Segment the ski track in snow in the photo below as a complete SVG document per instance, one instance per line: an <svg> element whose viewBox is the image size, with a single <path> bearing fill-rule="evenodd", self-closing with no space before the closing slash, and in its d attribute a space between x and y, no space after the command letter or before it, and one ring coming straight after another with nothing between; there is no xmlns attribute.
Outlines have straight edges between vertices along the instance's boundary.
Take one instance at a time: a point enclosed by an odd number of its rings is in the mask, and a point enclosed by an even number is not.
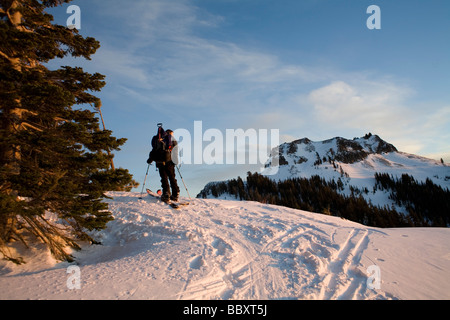
<svg viewBox="0 0 450 320"><path fill-rule="evenodd" d="M320 300L339 299L402 299L401 281L390 281L389 274L393 267L389 266L387 279L380 290L367 289L367 267L372 264L386 262L382 247L373 241L393 237L387 230L368 227L338 218L252 202L194 199L191 205L180 210L171 209L157 200L149 197L140 200L137 193L113 193L114 200L110 201L110 209L116 218L106 230L96 233L104 245L88 247L79 253L75 253L82 277L82 290L68 290L65 285L67 262L49 266L41 265L39 270L31 271L25 267L13 268L5 263L0 266L0 284L5 290L0 294L0 298L61 299L171 299L189 300L202 299L316 299ZM448 271L450 258L436 261L440 277ZM443 257L450 257L449 245L443 249ZM446 230L441 230L448 244L450 235ZM402 247L395 254L404 254L407 250ZM37 290L45 286L51 287L47 291ZM402 234L400 240L407 241L406 235ZM450 287L448 280L444 286Z"/></svg>

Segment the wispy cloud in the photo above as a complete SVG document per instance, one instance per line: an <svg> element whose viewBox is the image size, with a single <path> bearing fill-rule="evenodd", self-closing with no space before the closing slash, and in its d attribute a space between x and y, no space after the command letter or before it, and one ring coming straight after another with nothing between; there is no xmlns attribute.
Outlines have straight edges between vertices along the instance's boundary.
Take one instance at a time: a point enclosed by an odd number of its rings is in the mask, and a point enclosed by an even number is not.
<svg viewBox="0 0 450 320"><path fill-rule="evenodd" d="M207 120L211 126L281 128L281 134L296 137L307 136L312 132L322 131L327 135L350 135L356 132L361 134L371 131L401 144L410 151L422 151L425 144L423 136L449 125L448 109L439 106L427 110L410 103L416 92L410 87L388 75L368 74L366 70L348 72L315 65L287 63L277 56L256 48L214 38L203 36L203 31L220 27L224 20L221 16L208 13L187 0L135 0L132 5L124 5L122 1L110 0L107 7L101 10L102 18L110 22L110 29L106 31L98 30L103 46L95 57L95 70L107 75L111 95L118 95L145 108L160 108L162 114L171 115L177 114L182 121Z"/></svg>
<svg viewBox="0 0 450 320"><path fill-rule="evenodd" d="M223 18L206 14L186 1L134 1L133 5L119 10L124 4L118 1L111 1L106 12L114 21L120 11L121 26L117 29L116 36L124 41L106 41L96 58L99 62L97 66L114 78L114 82L121 83L123 87L144 90L149 99L175 107L189 105L194 108L212 108L232 110L242 110L242 106L261 108L265 107L264 103L274 105L280 102L281 93L290 90L297 90L302 83L320 80L324 76L303 66L284 64L276 56L239 46L234 43L203 38L194 31L195 28L215 28Z"/></svg>
<svg viewBox="0 0 450 320"><path fill-rule="evenodd" d="M337 81L312 91L308 98L314 110L317 123L327 127L327 131L344 132L354 129L361 132L370 131L379 134L384 138L397 145L404 152L427 154L427 150L440 150L444 151L450 149L450 137L446 129L450 126L450 107L437 105L425 107L411 102L415 94L413 90L388 81L359 81L355 85L342 81Z"/></svg>
<svg viewBox="0 0 450 320"><path fill-rule="evenodd" d="M313 106L318 120L336 127L354 128L361 129L370 129L382 132L389 132L398 127L406 125L411 119L408 115L407 108L404 104L406 98L411 94L410 90L391 83L384 83L371 81L367 81L352 85L343 81L336 81L330 84L312 91L309 95L309 100Z"/></svg>

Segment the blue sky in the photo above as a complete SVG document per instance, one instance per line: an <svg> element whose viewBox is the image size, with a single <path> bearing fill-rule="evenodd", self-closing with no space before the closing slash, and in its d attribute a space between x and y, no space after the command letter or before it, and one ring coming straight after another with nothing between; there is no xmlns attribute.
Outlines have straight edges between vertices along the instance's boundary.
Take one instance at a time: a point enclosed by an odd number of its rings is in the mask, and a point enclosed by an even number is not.
<svg viewBox="0 0 450 320"><path fill-rule="evenodd" d="M91 61L68 59L52 62L51 66L66 64L82 66L85 70L106 75L107 86L98 95L103 101L103 113L107 128L114 131L115 136L128 138L128 143L116 155L115 164L130 170L136 180L142 183L146 171L150 140L156 131L156 123L163 122L166 128L192 130L196 121L202 121L204 129L279 129L282 142L307 137L315 141L340 136L348 138L359 137L370 132L393 144L400 150L450 162L450 40L450 2L446 0L276 0L135 0L131 1L107 0L75 0L70 3L81 8L81 34L94 37L101 42L101 47ZM195 196L207 182L247 175L248 166L232 166L182 165L182 172L191 195ZM370 15L365 12L371 4L381 8L381 30L369 30L365 24ZM51 10L57 23L66 25L67 5ZM151 188L159 188L159 179L153 165L148 182Z"/></svg>

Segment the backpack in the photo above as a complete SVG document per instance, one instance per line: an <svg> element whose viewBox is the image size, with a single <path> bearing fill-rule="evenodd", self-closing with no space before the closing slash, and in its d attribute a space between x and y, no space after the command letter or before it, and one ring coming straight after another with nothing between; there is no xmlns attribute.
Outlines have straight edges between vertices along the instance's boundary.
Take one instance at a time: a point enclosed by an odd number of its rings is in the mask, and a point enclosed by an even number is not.
<svg viewBox="0 0 450 320"><path fill-rule="evenodd" d="M151 164L153 161L157 163L165 163L171 161L171 154L169 149L166 145L167 141L169 141L166 136L171 136L166 133L162 127L159 127L157 135L154 136L151 141L152 149L149 155L149 159L148 159L147 163Z"/></svg>

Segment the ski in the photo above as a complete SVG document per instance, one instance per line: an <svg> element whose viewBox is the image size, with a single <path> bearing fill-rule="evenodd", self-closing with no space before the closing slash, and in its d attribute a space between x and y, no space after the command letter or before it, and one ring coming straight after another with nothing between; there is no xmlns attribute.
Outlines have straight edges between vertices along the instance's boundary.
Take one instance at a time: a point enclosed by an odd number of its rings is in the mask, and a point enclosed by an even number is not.
<svg viewBox="0 0 450 320"><path fill-rule="evenodd" d="M189 202L175 202L171 201L167 202L161 201L167 204L173 208L174 209L180 209L181 207L189 205Z"/></svg>
<svg viewBox="0 0 450 320"><path fill-rule="evenodd" d="M173 201L169 202L169 205L176 209L180 208L184 206L187 206L191 203L187 202L171 202Z"/></svg>
<svg viewBox="0 0 450 320"><path fill-rule="evenodd" d="M171 201L167 202L163 202L175 209L179 209L180 207L189 205L191 203L187 202L178 202ZM161 195L152 191L153 190L147 189L146 190L147 192L150 196L161 199Z"/></svg>
<svg viewBox="0 0 450 320"><path fill-rule="evenodd" d="M151 196L157 198L161 198L161 194L160 196L158 193L156 193L149 189L146 189L147 193Z"/></svg>
<svg viewBox="0 0 450 320"><path fill-rule="evenodd" d="M174 209L178 209L176 210L180 209L180 206L174 203L170 202L167 203L167 204Z"/></svg>

